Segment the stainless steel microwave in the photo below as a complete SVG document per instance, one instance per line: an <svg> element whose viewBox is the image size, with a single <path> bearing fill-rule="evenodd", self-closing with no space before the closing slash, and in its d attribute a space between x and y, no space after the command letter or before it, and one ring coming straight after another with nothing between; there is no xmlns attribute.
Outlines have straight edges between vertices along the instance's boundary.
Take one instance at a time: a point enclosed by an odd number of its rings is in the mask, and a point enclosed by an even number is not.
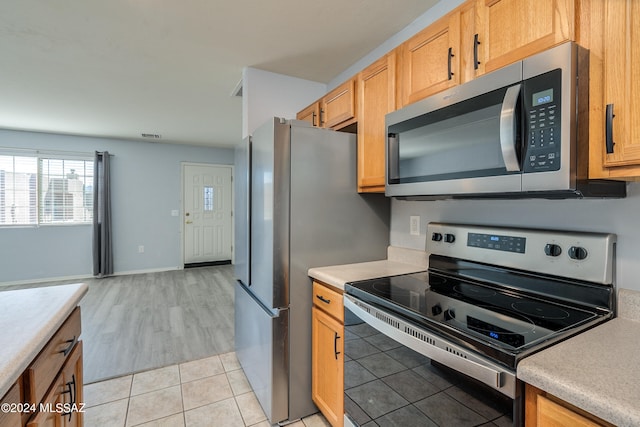
<svg viewBox="0 0 640 427"><path fill-rule="evenodd" d="M574 43L568 42L417 102L387 115L386 174L385 192L387 196L422 199L481 197L536 197L557 198L580 197L626 197L625 182L588 179L588 53ZM579 136L578 121L585 131ZM586 90L578 91L579 82Z"/></svg>

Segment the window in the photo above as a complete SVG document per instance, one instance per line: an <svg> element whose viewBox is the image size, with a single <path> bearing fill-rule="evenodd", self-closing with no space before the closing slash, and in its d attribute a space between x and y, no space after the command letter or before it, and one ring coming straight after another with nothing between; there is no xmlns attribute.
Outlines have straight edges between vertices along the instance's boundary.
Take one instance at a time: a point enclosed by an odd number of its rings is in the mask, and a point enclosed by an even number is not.
<svg viewBox="0 0 640 427"><path fill-rule="evenodd" d="M214 209L214 189L213 187L205 186L204 189L204 211L213 211Z"/></svg>
<svg viewBox="0 0 640 427"><path fill-rule="evenodd" d="M92 192L93 178L93 160L73 158L65 158L61 156L17 156L0 154L0 226L15 225L60 224L86 223L92 221L92 212L93 196Z"/></svg>

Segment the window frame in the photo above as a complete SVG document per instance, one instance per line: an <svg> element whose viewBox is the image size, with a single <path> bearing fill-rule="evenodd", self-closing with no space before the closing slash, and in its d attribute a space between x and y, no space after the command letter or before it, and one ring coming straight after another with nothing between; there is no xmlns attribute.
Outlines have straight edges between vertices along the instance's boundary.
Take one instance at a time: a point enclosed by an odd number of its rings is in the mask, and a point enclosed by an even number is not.
<svg viewBox="0 0 640 427"><path fill-rule="evenodd" d="M89 153L64 152L54 151L41 151L14 149L9 149L0 147L0 156L5 156L35 158L36 163L35 202L36 218L35 222L7 223L0 223L0 228L31 228L56 226L82 226L91 225L93 221L93 214L91 206L93 201L93 189L88 194L86 189L87 185L92 185L94 171L93 166L94 161L93 154ZM51 176L51 172L45 173L43 169L43 164L47 161L62 161L63 164L69 161L78 161L83 162L84 171L82 176L84 201L85 210L84 215L85 219L81 221L75 220L66 221L62 220L44 220L45 208L44 203L45 195L43 191L43 180ZM87 198L91 198L91 205L86 204ZM65 174L64 165L62 174ZM87 172L91 172L90 176Z"/></svg>

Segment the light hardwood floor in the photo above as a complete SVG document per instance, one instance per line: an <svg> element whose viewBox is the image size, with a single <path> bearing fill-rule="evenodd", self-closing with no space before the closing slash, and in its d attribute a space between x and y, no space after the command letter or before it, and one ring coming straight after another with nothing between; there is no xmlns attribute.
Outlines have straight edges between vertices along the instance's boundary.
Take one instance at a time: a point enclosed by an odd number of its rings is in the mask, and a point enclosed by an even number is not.
<svg viewBox="0 0 640 427"><path fill-rule="evenodd" d="M84 342L84 383L85 384L234 351L234 282L232 264L212 267L202 267L190 269L83 280L90 288L81 302L82 332L81 338ZM6 290L37 286L50 286L64 283L53 282L2 288Z"/></svg>

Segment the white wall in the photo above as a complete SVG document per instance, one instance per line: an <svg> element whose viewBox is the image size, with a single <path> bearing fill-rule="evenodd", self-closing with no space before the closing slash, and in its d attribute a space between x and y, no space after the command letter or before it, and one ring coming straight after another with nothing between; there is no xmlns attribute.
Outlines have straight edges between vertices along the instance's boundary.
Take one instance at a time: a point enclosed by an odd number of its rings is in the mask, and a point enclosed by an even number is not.
<svg viewBox="0 0 640 427"><path fill-rule="evenodd" d="M171 210L181 210L181 162L193 162L223 164L233 164L233 150L228 149L72 136L40 133L0 130L0 147L7 147L81 152L108 151L115 156L111 160L114 263L115 273L121 273L164 270L181 268L181 214L177 217L171 216ZM0 283L17 283L50 279L92 276L92 258L91 251L92 229L90 225L14 227L0 227ZM144 245L145 253L138 253L138 245Z"/></svg>
<svg viewBox="0 0 640 427"><path fill-rule="evenodd" d="M623 199L541 200L452 200L419 202L396 200L392 200L392 217L390 241L391 245L424 250L426 241L426 224L431 221L504 226L615 233L617 237L616 268L616 286L640 291L640 228L638 220L640 209L640 183L629 183L627 189L629 194ZM421 217L421 236L411 236L409 232L409 218L413 214Z"/></svg>
<svg viewBox="0 0 640 427"><path fill-rule="evenodd" d="M243 70L243 138L251 134L254 130L273 117L281 117L287 119L295 119L297 112L301 110L326 93L326 85L321 83L269 72L245 66Z"/></svg>

